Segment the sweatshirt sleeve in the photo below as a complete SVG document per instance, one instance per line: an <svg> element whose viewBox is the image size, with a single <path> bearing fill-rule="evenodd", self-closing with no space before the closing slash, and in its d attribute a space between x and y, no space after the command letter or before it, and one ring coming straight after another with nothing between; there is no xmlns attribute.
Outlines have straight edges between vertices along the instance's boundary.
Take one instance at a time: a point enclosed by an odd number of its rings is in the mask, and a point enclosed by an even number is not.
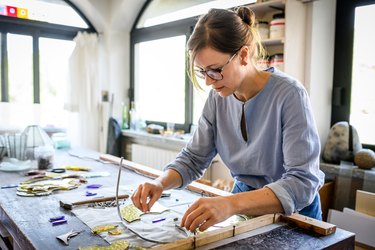
<svg viewBox="0 0 375 250"><path fill-rule="evenodd" d="M204 172L209 166L217 152L214 141L214 134L215 132L214 127L215 119L214 115L215 106L215 102L212 96L212 91L210 94L206 102L201 116L199 120L197 129L192 138L187 145L177 156L175 160L169 164L165 166L163 170L172 169L176 170L181 176L182 180L182 184L180 188L184 188L193 181L203 176Z"/></svg>
<svg viewBox="0 0 375 250"><path fill-rule="evenodd" d="M296 211L299 211L310 204L313 200L316 194L324 182L324 174L319 168L320 142L307 93L304 88L294 88L286 97L282 109L282 133L283 137L282 150L284 160L283 165L286 172L282 176L282 178L265 186L273 190L283 206L285 214L289 215Z"/></svg>

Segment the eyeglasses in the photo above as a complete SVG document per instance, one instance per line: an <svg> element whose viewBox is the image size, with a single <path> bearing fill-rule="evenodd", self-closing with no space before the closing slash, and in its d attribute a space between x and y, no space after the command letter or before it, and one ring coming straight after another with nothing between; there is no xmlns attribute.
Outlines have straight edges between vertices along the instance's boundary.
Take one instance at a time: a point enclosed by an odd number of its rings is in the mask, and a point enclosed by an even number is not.
<svg viewBox="0 0 375 250"><path fill-rule="evenodd" d="M205 70L201 69L195 69L194 71L196 76L202 79L206 79L206 75L207 76L214 80L218 81L223 79L223 77L222 72L227 65L232 61L237 54L239 52L236 52L236 53L232 55L230 59L220 68L214 69L209 69Z"/></svg>

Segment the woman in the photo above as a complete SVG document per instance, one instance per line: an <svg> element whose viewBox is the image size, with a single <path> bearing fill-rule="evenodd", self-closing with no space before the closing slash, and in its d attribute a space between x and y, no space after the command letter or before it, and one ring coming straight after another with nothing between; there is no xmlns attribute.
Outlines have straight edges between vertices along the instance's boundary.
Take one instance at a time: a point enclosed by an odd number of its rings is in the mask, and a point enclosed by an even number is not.
<svg viewBox="0 0 375 250"><path fill-rule="evenodd" d="M256 61L263 54L258 33L254 26L255 20L254 13L246 7L240 7L236 11L213 9L200 18L187 44L190 58L190 75L193 82L198 85L196 77L203 79L212 89L206 102L197 129L188 145L182 150L175 160L164 168L164 174L155 180L140 185L132 197L133 204L146 213L165 190L173 188L183 188L192 181L201 177L213 158L218 153L230 171L235 180L232 196L200 198L189 207L182 219L181 225L192 231L198 228L203 231L209 227L226 219L235 214L260 215L274 213L283 213L287 215L297 212L321 220L320 201L318 191L324 181L324 175L319 169L320 144L307 93L301 84L296 80L274 68L259 72L256 66Z"/></svg>

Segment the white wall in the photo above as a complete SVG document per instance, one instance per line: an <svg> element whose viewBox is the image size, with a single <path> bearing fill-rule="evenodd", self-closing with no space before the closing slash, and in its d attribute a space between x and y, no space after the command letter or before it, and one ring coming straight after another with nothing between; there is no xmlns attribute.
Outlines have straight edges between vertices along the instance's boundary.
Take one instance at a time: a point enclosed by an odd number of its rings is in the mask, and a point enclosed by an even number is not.
<svg viewBox="0 0 375 250"><path fill-rule="evenodd" d="M307 48L305 56L306 62L306 69L305 80L309 89L312 106L322 145L322 149L324 147L330 127L331 111L331 98L333 79L334 53L335 29L336 0L320 0L308 3L308 24L306 28L307 30Z"/></svg>

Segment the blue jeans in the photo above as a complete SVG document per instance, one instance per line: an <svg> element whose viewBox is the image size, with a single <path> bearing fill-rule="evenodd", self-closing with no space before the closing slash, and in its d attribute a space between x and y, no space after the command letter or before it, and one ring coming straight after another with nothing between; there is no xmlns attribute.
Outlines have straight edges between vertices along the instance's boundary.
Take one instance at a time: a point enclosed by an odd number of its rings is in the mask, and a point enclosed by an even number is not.
<svg viewBox="0 0 375 250"><path fill-rule="evenodd" d="M312 203L306 207L299 211L299 214L313 218L318 220L322 220L322 215L319 192L317 193ZM246 192L247 191L255 190L256 189L244 183L239 181L235 181L233 188L231 192L234 193Z"/></svg>

